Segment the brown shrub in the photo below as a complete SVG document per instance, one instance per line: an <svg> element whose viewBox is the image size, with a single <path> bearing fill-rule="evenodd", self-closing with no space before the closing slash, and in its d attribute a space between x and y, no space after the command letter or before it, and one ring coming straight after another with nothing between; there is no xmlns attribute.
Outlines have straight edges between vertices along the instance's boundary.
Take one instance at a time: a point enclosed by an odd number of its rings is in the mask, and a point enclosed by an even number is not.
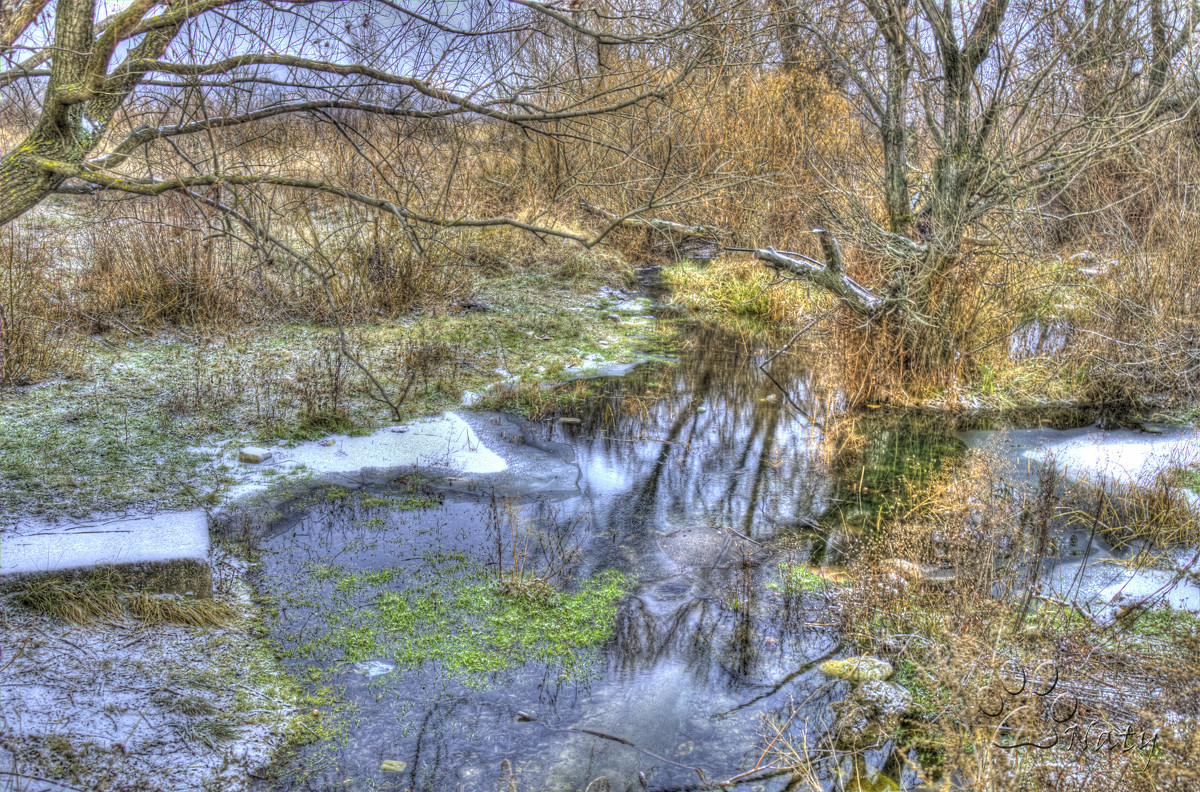
<svg viewBox="0 0 1200 792"><path fill-rule="evenodd" d="M132 218L89 227L84 236L84 265L79 279L80 311L95 331L105 331L116 325L128 331L151 328L164 323L180 325L225 325L242 318L248 294L245 259L233 242L208 236L205 224L176 200L160 199L137 207Z"/></svg>
<svg viewBox="0 0 1200 792"><path fill-rule="evenodd" d="M69 367L74 358L74 345L68 340L71 334L65 323L68 312L64 294L51 275L51 260L46 248L31 234L10 226L0 231L0 387L29 384Z"/></svg>

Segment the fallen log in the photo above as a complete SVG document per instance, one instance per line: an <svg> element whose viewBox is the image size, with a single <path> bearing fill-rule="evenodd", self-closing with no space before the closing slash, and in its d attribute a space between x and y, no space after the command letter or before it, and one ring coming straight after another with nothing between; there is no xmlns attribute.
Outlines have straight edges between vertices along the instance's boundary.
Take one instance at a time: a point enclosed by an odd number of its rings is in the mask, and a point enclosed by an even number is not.
<svg viewBox="0 0 1200 792"><path fill-rule="evenodd" d="M771 248L762 249L726 247L727 251L749 252L778 272L807 280L833 294L845 305L863 316L873 316L881 312L885 306L884 300L845 274L840 251L836 241L829 232L823 229L814 229L826 260L823 264L803 254Z"/></svg>

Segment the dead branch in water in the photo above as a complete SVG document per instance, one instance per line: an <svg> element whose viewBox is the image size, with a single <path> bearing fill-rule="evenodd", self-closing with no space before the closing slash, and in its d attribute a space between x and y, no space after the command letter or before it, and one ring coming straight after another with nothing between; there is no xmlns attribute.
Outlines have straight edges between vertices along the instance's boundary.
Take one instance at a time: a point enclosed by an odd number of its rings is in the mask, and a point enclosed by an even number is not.
<svg viewBox="0 0 1200 792"><path fill-rule="evenodd" d="M534 715L521 711L517 712L519 721L535 723L548 731L564 733L581 733L616 742L627 746L656 760L678 767L696 772L703 783L708 783L703 771L701 768L676 762L649 751L624 738L596 730L573 727L553 727L538 720Z"/></svg>

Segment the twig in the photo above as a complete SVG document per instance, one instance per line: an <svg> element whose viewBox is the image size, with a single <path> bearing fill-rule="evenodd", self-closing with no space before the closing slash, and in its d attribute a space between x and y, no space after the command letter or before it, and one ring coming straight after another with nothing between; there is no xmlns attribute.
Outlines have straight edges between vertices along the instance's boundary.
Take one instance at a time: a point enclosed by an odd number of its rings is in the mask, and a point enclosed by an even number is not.
<svg viewBox="0 0 1200 792"><path fill-rule="evenodd" d="M569 727L553 727L538 720L534 715L521 711L517 711L519 721L535 723L548 731L566 733L580 733L620 743L654 759L678 767L696 772L702 781L708 783L701 768L682 764L663 757L645 749L624 738L595 730L585 728Z"/></svg>
<svg viewBox="0 0 1200 792"><path fill-rule="evenodd" d="M782 346L761 363L759 369L763 368L769 364L779 355L783 352L803 334L829 315L831 311L825 311L813 318L809 323L799 330Z"/></svg>
<svg viewBox="0 0 1200 792"><path fill-rule="evenodd" d="M69 790L73 790L76 792L87 792L81 788L43 777L9 771L0 770L0 775L23 779L49 784L53 787Z"/></svg>
<svg viewBox="0 0 1200 792"><path fill-rule="evenodd" d="M1032 597L1041 601L1073 609L1086 621L1091 621L1091 617L1083 611L1081 607L1074 601L1069 602L1062 599L1035 594Z"/></svg>

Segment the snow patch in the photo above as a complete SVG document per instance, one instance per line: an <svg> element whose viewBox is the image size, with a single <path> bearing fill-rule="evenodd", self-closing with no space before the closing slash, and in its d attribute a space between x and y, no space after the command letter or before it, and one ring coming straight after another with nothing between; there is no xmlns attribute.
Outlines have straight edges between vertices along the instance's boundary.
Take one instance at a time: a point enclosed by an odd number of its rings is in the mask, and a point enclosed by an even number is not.
<svg viewBox="0 0 1200 792"><path fill-rule="evenodd" d="M1200 445L1195 430L1161 435L1152 435L1132 430L1097 430L1058 442L1048 443L1026 451L1022 456L1037 462L1055 461L1070 477L1093 479L1102 477L1120 483L1142 483L1152 480L1157 473L1168 468L1192 465L1197 462Z"/></svg>
<svg viewBox="0 0 1200 792"><path fill-rule="evenodd" d="M266 489L282 473L304 472L318 475L357 473L369 468L382 469L410 467L439 468L457 474L486 474L504 471L508 466L505 459L486 447L471 426L459 415L449 411L441 416L399 426L385 427L365 436L334 435L321 440L306 442L292 448L272 447L268 449L272 456L269 462L247 470L242 484L231 491L230 500L237 499Z"/></svg>

